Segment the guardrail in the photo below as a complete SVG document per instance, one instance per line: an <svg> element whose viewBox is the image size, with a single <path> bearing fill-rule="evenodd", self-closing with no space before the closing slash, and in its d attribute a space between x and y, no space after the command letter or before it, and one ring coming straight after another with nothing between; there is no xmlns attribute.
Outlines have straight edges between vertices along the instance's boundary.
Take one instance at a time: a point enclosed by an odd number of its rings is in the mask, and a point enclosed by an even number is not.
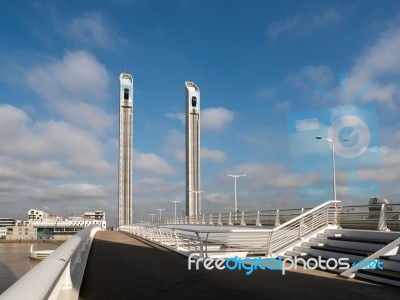
<svg viewBox="0 0 400 300"><path fill-rule="evenodd" d="M176 225L139 225L121 226L119 230L141 237L180 253L188 256L193 253L198 253L200 257L209 256L209 254L216 254L221 257L225 254L229 256L233 252L237 255L258 254L271 256L275 252L291 244L314 231L328 225L337 225L338 210L340 209L340 201L328 201L295 217L288 221L272 229L252 227L208 226L198 226L194 225L186 226L180 224Z"/></svg>
<svg viewBox="0 0 400 300"><path fill-rule="evenodd" d="M214 214L205 214L201 215L166 218L152 222L152 224L166 225L175 224L191 224L214 225L239 225L243 226L247 225L264 226L277 226L311 209L312 208L299 208L295 209L272 210L260 211L238 212L237 213L231 212L226 212Z"/></svg>
<svg viewBox="0 0 400 300"><path fill-rule="evenodd" d="M276 227L312 209L310 208L301 208L297 209L270 210L262 211L238 212L237 213L231 212L208 214L195 216L173 217L155 221L149 223L156 225L176 225L180 224L195 225L216 225L245 226ZM353 205L343 206L343 210L339 210L338 223L342 228L386 231L390 230L395 231L400 231L400 204L385 204L357 205Z"/></svg>
<svg viewBox="0 0 400 300"><path fill-rule="evenodd" d="M388 204L384 203L382 204L360 205L348 206L344 206L340 213L338 222L342 228L387 231L400 231L400 204Z"/></svg>
<svg viewBox="0 0 400 300"><path fill-rule="evenodd" d="M92 225L80 231L59 247L43 261L38 264L15 283L0 296L0 300L31 299L29 300L50 299L78 299L81 284L92 241L97 231L102 229L96 225Z"/></svg>

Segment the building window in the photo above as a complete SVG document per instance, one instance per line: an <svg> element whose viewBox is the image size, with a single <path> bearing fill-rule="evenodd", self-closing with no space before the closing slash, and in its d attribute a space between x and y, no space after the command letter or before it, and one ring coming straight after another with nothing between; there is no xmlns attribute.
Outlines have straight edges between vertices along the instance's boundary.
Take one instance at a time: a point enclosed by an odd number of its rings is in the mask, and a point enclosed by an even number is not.
<svg viewBox="0 0 400 300"><path fill-rule="evenodd" d="M192 107L196 107L197 103L197 99L194 95L192 98Z"/></svg>

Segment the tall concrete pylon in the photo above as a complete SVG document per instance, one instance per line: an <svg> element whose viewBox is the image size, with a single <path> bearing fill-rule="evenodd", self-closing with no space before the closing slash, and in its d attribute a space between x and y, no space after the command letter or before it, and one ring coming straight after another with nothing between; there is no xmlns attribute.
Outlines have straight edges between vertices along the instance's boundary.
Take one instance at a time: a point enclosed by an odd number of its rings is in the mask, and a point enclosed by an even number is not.
<svg viewBox="0 0 400 300"><path fill-rule="evenodd" d="M119 124L119 191L118 209L118 226L133 224L132 211L132 175L133 171L132 162L133 151L132 147L133 131L133 77L129 74L124 72L120 74L119 78L120 84L120 104L119 109L120 113Z"/></svg>
<svg viewBox="0 0 400 300"><path fill-rule="evenodd" d="M186 157L185 161L186 165L186 215L189 216L201 215L200 170L200 90L194 82L186 81L185 84L185 95L186 115L185 119L186 129Z"/></svg>

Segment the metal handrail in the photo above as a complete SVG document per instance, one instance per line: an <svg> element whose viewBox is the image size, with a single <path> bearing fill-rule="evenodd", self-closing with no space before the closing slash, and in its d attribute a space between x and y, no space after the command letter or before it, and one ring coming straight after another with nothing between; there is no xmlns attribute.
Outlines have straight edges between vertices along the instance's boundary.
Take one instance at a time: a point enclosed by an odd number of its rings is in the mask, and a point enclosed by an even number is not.
<svg viewBox="0 0 400 300"><path fill-rule="evenodd" d="M358 205L344 206L340 214L339 219L340 226L343 228L374 230L386 231L390 230L395 231L400 231L400 204L389 204L391 205L384 204Z"/></svg>
<svg viewBox="0 0 400 300"><path fill-rule="evenodd" d="M227 212L222 213L203 215L196 218L195 216L187 217L167 218L152 224L157 224L161 225L168 224L192 224L215 225L253 226L270 227L275 227L286 222L311 209L309 208L303 208L301 209L286 209L258 211L251 211L241 212L236 214ZM346 228L387 231L385 230L400 231L400 204L384 204L349 205L343 206L343 210L338 210L338 223L341 227ZM231 213L231 218L228 217Z"/></svg>
<svg viewBox="0 0 400 300"><path fill-rule="evenodd" d="M272 229L269 239L268 248L268 255L272 255L276 251L296 241L316 229L328 224L337 225L337 211L341 202L337 200L333 200L324 203L292 219L283 224ZM333 217L332 214L332 204L333 206Z"/></svg>
<svg viewBox="0 0 400 300"><path fill-rule="evenodd" d="M137 225L120 227L119 230L140 236L144 238L149 238L147 232L155 232L150 238L153 242L161 244L166 247L183 254L197 252L201 255L207 255L211 246L218 248L214 251L221 252L238 251L254 253L264 252L264 254L271 255L276 251L300 239L304 236L317 229L329 224L337 225L337 218L340 201L328 201L299 215L284 223L273 228L239 227L227 226L223 227L219 226L202 226L198 229L194 227L164 225L156 226ZM232 221L233 216L219 214L218 219L220 224L226 217Z"/></svg>
<svg viewBox="0 0 400 300"><path fill-rule="evenodd" d="M164 219L151 222L151 224L166 225L189 224L203 224L232 225L239 225L244 226L248 225L267 226L276 226L278 224L284 223L306 211L313 209L311 208L296 208L292 209L269 210L259 211L246 211L237 213L233 212L225 212L205 214L196 216L188 216L164 218Z"/></svg>

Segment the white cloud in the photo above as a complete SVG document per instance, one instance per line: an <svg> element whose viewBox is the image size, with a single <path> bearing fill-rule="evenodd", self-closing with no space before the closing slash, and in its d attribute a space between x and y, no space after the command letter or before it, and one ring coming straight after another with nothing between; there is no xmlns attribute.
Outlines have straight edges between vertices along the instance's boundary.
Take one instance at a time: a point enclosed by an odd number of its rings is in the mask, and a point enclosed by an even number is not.
<svg viewBox="0 0 400 300"><path fill-rule="evenodd" d="M33 170L45 178L60 175L65 176L73 174L77 174L91 178L95 178L112 176L114 168L104 159L102 151L102 143L89 132L80 129L64 122L48 121L32 121L24 111L15 107L8 105L0 105L0 139L3 141L0 144L0 152L3 157L8 157L10 161L16 167L20 162L31 168L30 171L25 171L25 174L30 174ZM55 170L63 167L66 171ZM39 175L37 179L41 178Z"/></svg>
<svg viewBox="0 0 400 300"><path fill-rule="evenodd" d="M71 178L74 174L72 170L65 168L61 162L57 161L45 160L37 161L31 160L27 161L12 159L6 156L0 156L0 178L6 180L19 182L24 181L29 181L33 179L41 179L39 180L48 179L66 179Z"/></svg>
<svg viewBox="0 0 400 300"><path fill-rule="evenodd" d="M387 30L380 36L378 40L356 59L356 62L349 76L347 84L347 98L342 100L346 102L353 101L374 101L387 103L389 106L393 106L400 96L400 85L395 81L388 80L388 76L400 74L400 58L398 54L400 51L400 24L397 23ZM380 79L385 78L385 83Z"/></svg>
<svg viewBox="0 0 400 300"><path fill-rule="evenodd" d="M106 95L107 87L109 79L108 74L104 66L99 63L94 56L84 51L78 51L74 52L67 52L61 61L53 61L43 66L27 70L26 81L29 86L44 98L49 100L56 101L60 99L71 98L86 99L90 97L94 100L104 99Z"/></svg>
<svg viewBox="0 0 400 300"><path fill-rule="evenodd" d="M85 199L98 199L106 197L108 194L103 188L103 187L91 184L85 184L64 184L56 185L46 189L40 188L32 188L31 193L31 197L34 198L46 201L47 200L51 200L56 201L60 199L66 200L70 200L74 201Z"/></svg>
<svg viewBox="0 0 400 300"><path fill-rule="evenodd" d="M316 85L320 85L324 87L331 85L335 77L334 74L328 66L324 65L319 65L315 66L309 65L304 67L296 73L289 76L288 81L294 86L303 90L307 90L311 89L315 91Z"/></svg>
<svg viewBox="0 0 400 300"><path fill-rule="evenodd" d="M201 111L201 129L209 131L222 131L233 121L234 117L234 112L222 107L215 108L211 107L212 108L207 108Z"/></svg>
<svg viewBox="0 0 400 300"><path fill-rule="evenodd" d="M134 181L134 186L135 196L139 197L153 195L154 198L161 197L164 201L165 197L173 197L173 194L180 192L183 194L184 192L185 183L183 182L170 183L161 178L157 177L146 177L140 180Z"/></svg>
<svg viewBox="0 0 400 300"><path fill-rule="evenodd" d="M163 216L173 216L174 212L174 204L168 201L171 200L181 200L181 202L177 204L177 213L180 217L185 207L184 195L185 185L184 181L172 182L168 182L161 178L157 177L146 177L139 180L135 180L133 183L134 199L134 207L133 212L136 223L140 220L151 219L150 213L155 213L154 219L158 219L159 212L155 209L160 208L166 209L162 213Z"/></svg>
<svg viewBox="0 0 400 300"><path fill-rule="evenodd" d="M373 180L382 183L396 183L397 185L398 179L398 175L400 171L400 149L396 149L390 148L386 146L382 146L381 149L383 159L382 164L383 165L366 168L359 169L357 173L360 178L363 179Z"/></svg>
<svg viewBox="0 0 400 300"><path fill-rule="evenodd" d="M168 155L173 157L178 161L182 163L186 162L185 161L185 137L183 133L177 130L174 129L169 131L167 135L164 138L164 142L163 140L164 145L163 147Z"/></svg>
<svg viewBox="0 0 400 300"><path fill-rule="evenodd" d="M111 127L112 119L101 107L108 95L108 75L106 69L90 54L81 51L68 53L60 60L46 58L48 62L33 68L23 68L17 65L8 65L24 79L24 83L39 95L41 102L60 120L50 119L34 120L26 111L11 105L0 105L0 174L0 202L9 205L1 207L9 216L26 219L26 211L32 207L42 209L43 203L59 214L78 210L78 214L86 210L95 209L112 211L108 205L109 199L114 199L116 194L115 183L108 180L117 176L117 168L107 160L104 151L109 142L105 133L101 130ZM115 148L109 155L118 155ZM82 202L82 208L78 207Z"/></svg>
<svg viewBox="0 0 400 300"><path fill-rule="evenodd" d="M62 113L64 117L72 123L77 125L96 129L100 131L107 128L111 128L115 123L112 118L104 109L99 106L83 102L70 102L66 101L58 104L58 108Z"/></svg>
<svg viewBox="0 0 400 300"><path fill-rule="evenodd" d="M169 118L178 120L182 122L182 124L185 124L185 114L183 113L168 113L165 115Z"/></svg>
<svg viewBox="0 0 400 300"><path fill-rule="evenodd" d="M251 163L247 163L236 167L232 172L239 174L245 173L247 176L245 181L248 181L247 186L256 190L275 189L296 189L312 183L318 182L320 179L320 174L298 175L290 173L283 165L273 164Z"/></svg>
<svg viewBox="0 0 400 300"><path fill-rule="evenodd" d="M221 212L234 211L234 203L232 200L232 196L226 193L218 192L214 192L210 193L204 192L201 198L203 210L204 213L216 213Z"/></svg>
<svg viewBox="0 0 400 300"><path fill-rule="evenodd" d="M296 120L296 131L298 132L302 131L315 130L319 129L319 123L318 118L313 118L309 119L306 119Z"/></svg>
<svg viewBox="0 0 400 300"><path fill-rule="evenodd" d="M127 41L108 28L103 17L102 13L87 13L82 16L76 18L65 24L61 30L63 34L80 45L99 47L108 50L112 50L122 46Z"/></svg>
<svg viewBox="0 0 400 300"><path fill-rule="evenodd" d="M201 160L206 160L218 163L218 162L222 162L225 161L226 158L226 154L222 151L218 150L213 150L206 148L201 148Z"/></svg>
<svg viewBox="0 0 400 300"><path fill-rule="evenodd" d="M145 174L154 175L170 175L174 173L172 168L165 160L153 153L142 153L134 150L133 158L133 162L136 169Z"/></svg>
<svg viewBox="0 0 400 300"><path fill-rule="evenodd" d="M331 25L336 24L342 20L342 17L335 7L321 11L306 14L304 13L299 13L282 21L278 21L271 24L268 29L267 34L268 38L274 40L284 35L290 35L299 36L307 34L318 30L322 27Z"/></svg>
<svg viewBox="0 0 400 300"><path fill-rule="evenodd" d="M111 116L101 108L98 104L106 99L108 95L108 87L109 79L107 71L104 66L97 61L95 57L88 53L83 51L67 52L65 56L60 60L53 61L41 66L26 70L23 75L28 86L42 97L50 110L58 113L63 117L75 124L84 125L98 130L102 130L109 127L113 124Z"/></svg>

